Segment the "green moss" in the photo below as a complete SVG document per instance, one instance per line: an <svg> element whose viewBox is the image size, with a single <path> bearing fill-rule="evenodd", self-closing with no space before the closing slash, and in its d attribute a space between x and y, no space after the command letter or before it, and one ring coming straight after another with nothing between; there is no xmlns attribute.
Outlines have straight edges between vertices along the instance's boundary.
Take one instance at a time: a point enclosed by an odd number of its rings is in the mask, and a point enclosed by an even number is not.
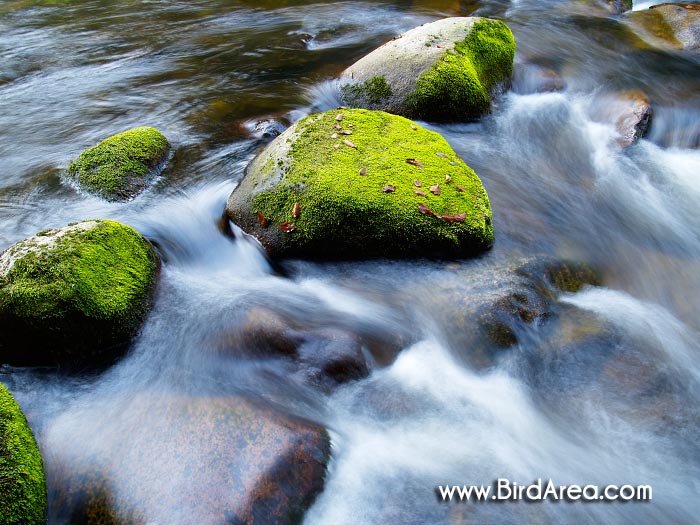
<svg viewBox="0 0 700 525"><path fill-rule="evenodd" d="M47 493L43 462L32 433L20 408L6 387L0 383L0 522L4 525L38 525L46 523Z"/></svg>
<svg viewBox="0 0 700 525"><path fill-rule="evenodd" d="M41 248L30 250L18 259L5 277L0 279L0 311L24 318L47 319L59 317L78 311L91 319L122 319L126 321L141 318L147 307L149 290L156 271L155 256L151 247L141 235L130 227L113 221L98 221L98 226L86 230L78 226L58 238L50 249ZM32 238L14 247L33 246Z"/></svg>
<svg viewBox="0 0 700 525"><path fill-rule="evenodd" d="M275 228L281 222L294 222L296 230L286 236L287 245L307 254L347 256L429 254L433 251L456 253L479 251L493 243L493 231L488 197L478 177L439 134L415 125L405 118L378 111L355 109L343 111L342 128L353 132L350 136L332 137L338 111L332 111L308 117L296 125L297 139L292 145L282 182L270 190L259 193L253 200L253 213L261 212ZM420 213L419 204L427 205L436 215L467 214L464 222L449 223L441 218ZM416 195L414 181L419 179L426 196ZM301 213L297 219L292 216L295 202L300 204ZM429 191L432 185L440 185L441 195L435 195ZM425 168L407 163L405 159L417 159ZM273 169L261 175L261 180L275 176ZM395 192L382 192L386 184L395 186ZM350 138L357 148L348 147L342 141ZM263 171L270 170L269 161L263 164Z"/></svg>
<svg viewBox="0 0 700 525"><path fill-rule="evenodd" d="M374 104L378 104L384 99L392 96L392 91L384 76L376 76L360 84L348 84L341 87L343 99L349 104L355 106L360 105L364 102L369 102Z"/></svg>
<svg viewBox="0 0 700 525"><path fill-rule="evenodd" d="M411 117L435 120L458 120L464 118L475 118L490 110L490 95L495 86L512 75L513 62L515 51L515 42L511 31L503 21L486 19L476 22L463 42L457 42L453 51L447 51L432 68L421 75L416 82L416 89L406 98L405 103L409 109Z"/></svg>
<svg viewBox="0 0 700 525"><path fill-rule="evenodd" d="M133 197L145 189L147 180L165 159L170 146L166 138L156 128L140 127L110 137L82 153L75 161L70 163L67 172L68 176L75 179L81 187L110 201L124 200Z"/></svg>

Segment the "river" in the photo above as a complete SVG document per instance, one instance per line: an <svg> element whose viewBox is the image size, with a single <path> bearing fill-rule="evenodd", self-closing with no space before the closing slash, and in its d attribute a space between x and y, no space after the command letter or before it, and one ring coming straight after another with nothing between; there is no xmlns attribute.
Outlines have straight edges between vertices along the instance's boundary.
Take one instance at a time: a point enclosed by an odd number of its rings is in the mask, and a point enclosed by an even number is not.
<svg viewBox="0 0 700 525"><path fill-rule="evenodd" d="M305 516L306 525L488 523L696 523L700 514L700 293L700 57L642 45L622 19L590 11L581 2L554 0L272 2L268 1L3 0L0 11L0 250L41 230L89 218L112 218L132 225L156 244L164 260L155 306L126 358L102 374L66 375L44 370L1 369L0 380L11 388L28 417L48 466L98 451L107 456L119 440L140 439L154 450L146 464L111 464L115 476L143 476L146 495L155 470L161 483L170 476L158 454L158 436L127 408L143 392L244 392L330 429L332 456L325 488ZM498 100L491 115L474 124L433 125L480 176L493 206L496 242L491 252L471 261L432 260L270 264L252 240L228 236L221 219L227 196L243 176L244 167L270 138L255 132L255 122L267 118L288 124L309 113L337 106L332 79L359 57L399 33L442 16L489 16L507 20L518 43L513 89ZM389 356L368 354L371 375L327 394L290 375L284 361L250 355L221 358L221 341L255 306L282 312L311 328L338 328L383 341L400 340L401 352ZM537 255L582 261L600 270L604 285L562 295L556 303L557 328L541 323L515 325L518 344L481 362L471 358L467 334L477 331L475 317L456 322L460 312L513 279L518 262ZM72 158L109 135L140 125L157 126L174 144L174 155L154 187L133 201L114 205L74 190L60 175ZM652 502L451 504L437 502L437 485L490 484L499 477L525 484L542 477L559 483L652 485ZM616 144L613 125L597 117L606 92L641 88L653 102L654 114L650 136L623 152ZM544 70L556 70L567 84L563 91L536 93ZM151 523L180 523L177 513L149 515L149 497L140 502ZM146 404L141 409L153 422L163 415Z"/></svg>

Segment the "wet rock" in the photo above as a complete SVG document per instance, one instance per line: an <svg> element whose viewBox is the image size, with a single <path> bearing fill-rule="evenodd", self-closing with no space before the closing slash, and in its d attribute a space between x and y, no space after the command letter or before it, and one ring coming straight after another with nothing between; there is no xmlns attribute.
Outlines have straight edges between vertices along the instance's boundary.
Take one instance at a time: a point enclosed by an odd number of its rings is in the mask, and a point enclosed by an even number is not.
<svg viewBox="0 0 700 525"><path fill-rule="evenodd" d="M471 366L479 368L491 366L501 352L518 344L526 344L536 334L550 334L557 330L564 307L559 302L560 293L578 291L582 286L600 284L600 275L585 264L557 260L546 257L533 257L510 261L492 267L467 265L437 283L432 283L427 290L418 289L419 298L447 329L444 334L449 343Z"/></svg>
<svg viewBox="0 0 700 525"><path fill-rule="evenodd" d="M523 65L515 69L513 84L513 91L519 94L525 94L555 92L560 91L566 88L566 83L562 77L554 70L531 65Z"/></svg>
<svg viewBox="0 0 700 525"><path fill-rule="evenodd" d="M133 336L137 334L148 309L160 261L151 244L132 228L114 221L93 220L43 232L12 246L0 254L0 362L15 365L53 365L74 366L109 362L122 352Z"/></svg>
<svg viewBox="0 0 700 525"><path fill-rule="evenodd" d="M47 440L62 453L49 470L50 485L53 489L50 519L52 523L78 523L86 525L143 525L150 523L217 525L224 523L268 525L301 522L304 512L322 489L329 452L329 437L323 428L255 404L241 397L191 397L163 394L136 396L112 419L97 431L103 433L99 442L83 445L78 449L58 432L54 436L50 431ZM130 427L134 420L144 422L143 430Z"/></svg>
<svg viewBox="0 0 700 525"><path fill-rule="evenodd" d="M590 5L594 8L599 8L608 13L617 14L621 14L631 10L633 6L632 0L583 0L585 3Z"/></svg>
<svg viewBox="0 0 700 525"><path fill-rule="evenodd" d="M640 37L651 45L671 49L682 50L694 53L700 53L700 5L685 3L666 3L653 6L646 10L630 12L627 16L627 20L637 32Z"/></svg>
<svg viewBox="0 0 700 525"><path fill-rule="evenodd" d="M47 509L47 489L42 457L23 413L11 394L5 386L0 383L0 522L4 525L42 525L46 523Z"/></svg>
<svg viewBox="0 0 700 525"><path fill-rule="evenodd" d="M339 80L341 95L346 105L385 111L409 117L433 121L457 121L474 119L490 111L492 97L506 86L512 73L515 43L511 32L505 22L477 17L453 17L423 25L395 38L361 59L344 71Z"/></svg>
<svg viewBox="0 0 700 525"><path fill-rule="evenodd" d="M162 170L170 149L169 141L156 129L149 127L139 127L118 134L108 138L82 153L75 161L71 162L67 170L67 176L78 184L81 189L110 201L123 201L131 199L142 193Z"/></svg>
<svg viewBox="0 0 700 525"><path fill-rule="evenodd" d="M603 96L598 100L594 118L599 121L613 123L619 136L617 140L618 145L624 148L631 146L647 134L651 123L652 109L648 97L641 90L627 90Z"/></svg>
<svg viewBox="0 0 700 525"><path fill-rule="evenodd" d="M267 309L256 307L251 310L243 323L229 339L229 352L260 356L283 356L292 359L296 373L303 383L310 383L328 392L343 383L365 377L370 373L363 353L361 339L347 331L336 328L326 328L322 329L301 326Z"/></svg>
<svg viewBox="0 0 700 525"><path fill-rule="evenodd" d="M478 177L454 152L442 137L401 117L378 111L344 109L313 115L298 122L275 140L248 166L245 178L229 197L226 210L229 218L260 241L270 256L327 259L349 259L392 256L469 255L488 249L493 239L492 217L488 197ZM430 192L424 195L416 193L415 181L419 180Z"/></svg>
<svg viewBox="0 0 700 525"><path fill-rule="evenodd" d="M280 119L272 117L254 120L246 120L243 124L249 135L257 139L272 139L278 136L286 130L289 126L289 122L285 119Z"/></svg>

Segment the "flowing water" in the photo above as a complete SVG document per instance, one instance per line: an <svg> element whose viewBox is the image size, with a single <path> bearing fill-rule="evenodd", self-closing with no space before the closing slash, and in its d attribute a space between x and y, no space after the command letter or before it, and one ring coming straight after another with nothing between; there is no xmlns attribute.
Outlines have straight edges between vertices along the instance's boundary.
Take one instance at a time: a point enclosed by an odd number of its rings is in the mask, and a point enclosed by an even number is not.
<svg viewBox="0 0 700 525"><path fill-rule="evenodd" d="M638 39L624 20L588 10L581 1L539 0L317 2L249 0L137 1L3 0L0 9L0 250L40 230L90 218L113 218L132 225L156 243L164 261L155 306L126 358L102 374L65 375L43 370L3 369L0 379L14 391L36 434L47 465L84 463L94 453L107 459L113 480L143 478L138 504L151 524L188 523L176 507L164 513L153 501L163 488L175 490L179 484L158 452L159 395L243 392L329 428L333 451L325 488L305 517L305 524L578 523L696 523L700 512L700 337L700 73L699 57L651 48ZM492 202L497 241L490 253L470 261L381 261L325 264L295 261L271 266L255 243L240 235L231 237L221 219L226 199L257 150L270 139L253 129L265 117L285 123L337 105L332 79L356 59L394 35L439 17L460 14L505 18L518 43L513 88L480 123L434 126L481 176ZM279 312L311 329L334 327L382 342L399 341L400 352L368 352L371 376L327 393L297 378L284 358L227 352L236 329L255 306ZM475 315L459 315L518 278L512 268L535 254L590 263L602 272L604 285L561 296L557 304L558 329L539 323L516 325L517 345L478 361L468 336L477 330ZM111 134L139 125L158 126L174 144L174 155L155 186L131 202L113 205L77 191L60 174L79 152ZM652 484L654 501L644 503L521 502L446 505L436 500L437 485L490 484L499 477L525 484L542 477L558 484ZM640 88L649 95L655 110L649 137L624 152L616 145L614 125L599 117L607 92ZM134 439L154 452L148 462L133 464L109 455L117 443ZM567 85L563 92L536 93L547 69L558 71Z"/></svg>

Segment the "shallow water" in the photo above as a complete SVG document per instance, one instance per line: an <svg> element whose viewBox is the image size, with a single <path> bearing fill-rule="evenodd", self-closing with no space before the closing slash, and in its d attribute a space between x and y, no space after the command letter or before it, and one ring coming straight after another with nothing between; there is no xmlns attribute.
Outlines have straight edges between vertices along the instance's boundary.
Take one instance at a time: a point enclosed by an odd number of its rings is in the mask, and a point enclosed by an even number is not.
<svg viewBox="0 0 700 525"><path fill-rule="evenodd" d="M132 225L156 243L165 261L155 306L128 356L103 374L67 377L49 372L3 369L1 380L13 390L35 431L48 465L85 462L93 453L109 459L114 479L144 478L137 504L152 523L188 523L180 508L165 516L153 500L164 479L176 490L196 491L197 487L179 487L158 455L159 400L171 393L200 394L244 393L329 427L334 450L325 489L306 516L305 523L691 523L700 512L699 386L700 188L700 58L654 49L642 43L620 19L590 12L578 2L532 0L445 2L88 1L8 0L0 10L0 249L46 228L95 217L114 218ZM249 131L263 117L288 122L337 104L332 78L359 57L396 34L442 16L455 14L503 17L513 29L518 46L513 90L499 100L491 116L472 124L433 126L480 175L492 201L497 241L490 253L472 261L383 261L323 264L296 261L274 268L249 238L228 236L220 224L225 202L255 152L270 139ZM378 341L401 341L398 357L367 348L372 374L329 395L297 379L286 360L229 352L231 335L256 305L280 312L310 328L335 327ZM476 362L468 334L476 331L476 318L454 319L513 281L518 260L536 254L580 260L601 269L605 286L565 295L557 304L558 329L544 324L516 326L519 344L506 352L480 348L491 358ZM60 178L69 160L104 137L140 124L158 126L174 144L173 158L154 187L130 203L109 204L77 191ZM447 484L490 484L500 476L525 484L537 478L551 478L558 484L651 484L654 498L650 503L438 504L434 488ZM627 151L618 149L613 125L599 118L606 94L617 89L644 89L655 108L650 136ZM109 455L122 440L137 440L154 454L147 464L124 464ZM545 69L558 71L567 85L563 92L535 93ZM595 327L588 338L577 333L587 326Z"/></svg>

